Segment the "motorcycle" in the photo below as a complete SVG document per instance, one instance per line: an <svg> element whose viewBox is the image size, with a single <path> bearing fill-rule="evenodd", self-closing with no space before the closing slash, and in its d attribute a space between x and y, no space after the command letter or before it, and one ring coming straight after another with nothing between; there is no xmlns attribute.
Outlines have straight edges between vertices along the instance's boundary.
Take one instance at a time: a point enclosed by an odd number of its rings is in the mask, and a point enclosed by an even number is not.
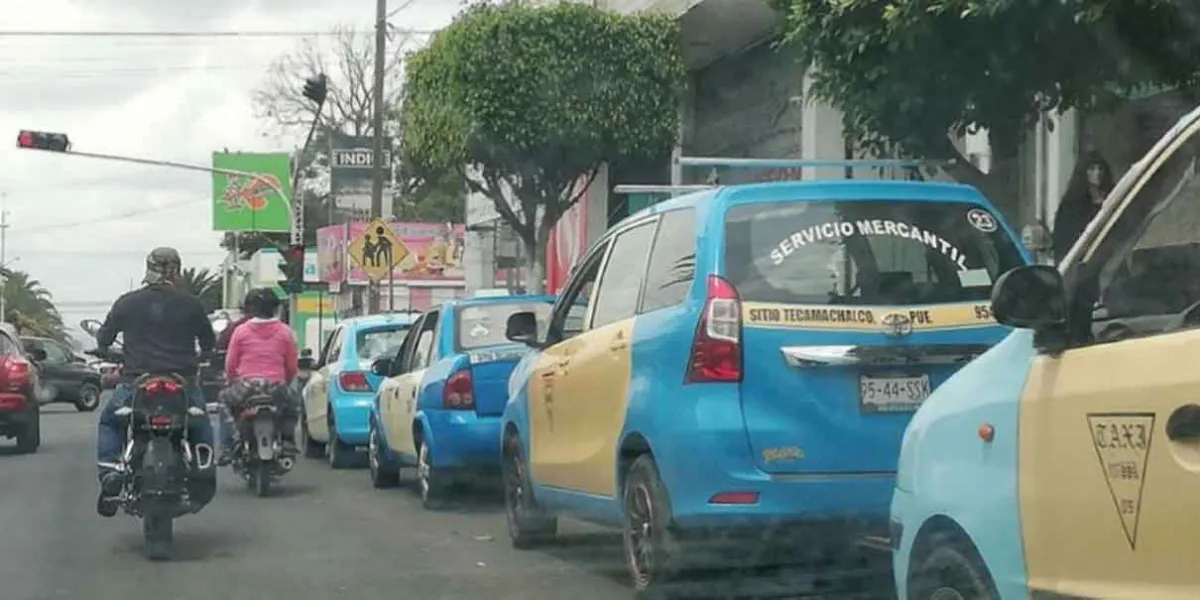
<svg viewBox="0 0 1200 600"><path fill-rule="evenodd" d="M199 475L212 469L215 456L214 450L209 444L193 443L188 439L188 424L191 419L208 417L204 410L189 405L186 395L187 381L175 373L154 373L140 376L133 382L134 394L128 405L114 411L126 428L125 444L116 468L124 477L119 499L119 506L125 513L142 520L145 553L152 561L170 558L173 542L173 522L175 518L197 512L208 503L194 496ZM87 351L90 355L119 364L123 363L123 353L116 349ZM86 320L80 323L83 330L94 336L100 325L98 321Z"/></svg>
<svg viewBox="0 0 1200 600"><path fill-rule="evenodd" d="M266 496L273 481L291 471L295 464L294 458L282 452L281 424L283 413L272 390L269 386L251 384L250 392L232 408L235 426L239 440L234 446L234 454L229 464L235 471L259 497Z"/></svg>

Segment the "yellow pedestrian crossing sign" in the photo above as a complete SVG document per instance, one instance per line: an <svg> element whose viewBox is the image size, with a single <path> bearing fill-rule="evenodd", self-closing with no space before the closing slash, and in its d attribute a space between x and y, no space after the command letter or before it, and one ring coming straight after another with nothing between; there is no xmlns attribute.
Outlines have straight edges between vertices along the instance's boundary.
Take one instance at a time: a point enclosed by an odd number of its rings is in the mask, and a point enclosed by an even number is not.
<svg viewBox="0 0 1200 600"><path fill-rule="evenodd" d="M410 251L403 242L396 236L387 222L382 219L377 219L368 224L361 234L352 241L347 250L352 259L358 264L370 280L378 282L388 277L394 268L408 257Z"/></svg>

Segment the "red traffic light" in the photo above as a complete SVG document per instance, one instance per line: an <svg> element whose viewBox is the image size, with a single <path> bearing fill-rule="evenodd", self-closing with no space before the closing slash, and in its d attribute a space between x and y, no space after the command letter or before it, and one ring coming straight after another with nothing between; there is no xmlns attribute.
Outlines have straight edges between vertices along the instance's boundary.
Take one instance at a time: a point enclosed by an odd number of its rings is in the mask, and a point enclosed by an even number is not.
<svg viewBox="0 0 1200 600"><path fill-rule="evenodd" d="M66 152L70 146L69 140L66 134L24 130L19 132L17 143L18 148L31 149L60 152Z"/></svg>
<svg viewBox="0 0 1200 600"><path fill-rule="evenodd" d="M303 263L305 255L305 245L290 245L284 253L285 259L291 262Z"/></svg>

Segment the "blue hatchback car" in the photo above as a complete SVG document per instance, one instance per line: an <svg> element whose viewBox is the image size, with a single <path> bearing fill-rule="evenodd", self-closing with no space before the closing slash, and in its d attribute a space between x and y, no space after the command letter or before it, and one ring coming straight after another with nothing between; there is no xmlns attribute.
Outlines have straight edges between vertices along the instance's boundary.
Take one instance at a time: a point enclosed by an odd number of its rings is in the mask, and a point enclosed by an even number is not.
<svg viewBox="0 0 1200 600"><path fill-rule="evenodd" d="M413 326L405 342L394 354L379 358L372 367L375 377L386 377L376 394L370 420L368 452L371 477L375 487L390 487L399 483L401 467L416 466L417 484L424 506L432 508L439 504L456 483L463 483L482 473L500 473L500 418L508 398L508 382L512 369L529 348L506 339L505 328L508 318L515 313L532 313L545 320L555 299L551 296L522 295L449 300L424 314Z"/></svg>
<svg viewBox="0 0 1200 600"><path fill-rule="evenodd" d="M301 442L305 456L312 458L327 456L332 468L346 468L361 464L365 457L356 450L367 445L369 416L372 400L382 378L371 373L370 366L377 357L395 355L417 315L405 313L366 316L343 320L331 334L321 352L314 370L302 393Z"/></svg>
<svg viewBox="0 0 1200 600"><path fill-rule="evenodd" d="M793 560L802 552L848 552L870 537L885 551L889 509L902 434L917 406L961 365L990 348L1010 330L993 321L988 304L993 281L1008 269L1028 263L1028 255L988 201L974 188L955 184L887 181L821 181L737 185L675 197L624 220L595 244L574 270L547 321L530 312L510 317L508 336L533 348L514 370L504 424L505 486L510 536L518 548L553 537L558 513L623 528L627 566L636 588L651 593L683 563Z"/></svg>

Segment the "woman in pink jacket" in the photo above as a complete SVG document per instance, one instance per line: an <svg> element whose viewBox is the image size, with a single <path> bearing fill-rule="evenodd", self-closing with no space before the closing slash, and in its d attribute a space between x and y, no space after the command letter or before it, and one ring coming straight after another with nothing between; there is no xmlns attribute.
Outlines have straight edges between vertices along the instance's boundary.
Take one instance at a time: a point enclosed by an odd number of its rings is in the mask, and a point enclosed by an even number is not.
<svg viewBox="0 0 1200 600"><path fill-rule="evenodd" d="M224 446L219 463L228 464L234 450L234 424L232 416L239 401L255 391L274 396L284 410L281 435L285 453L295 453L296 400L292 396L289 387L298 370L298 348L295 336L290 327L276 317L281 302L270 289L252 289L247 295L243 308L251 318L236 328L230 339L226 355L225 370L228 386L223 393L224 403L228 410L223 438Z"/></svg>

